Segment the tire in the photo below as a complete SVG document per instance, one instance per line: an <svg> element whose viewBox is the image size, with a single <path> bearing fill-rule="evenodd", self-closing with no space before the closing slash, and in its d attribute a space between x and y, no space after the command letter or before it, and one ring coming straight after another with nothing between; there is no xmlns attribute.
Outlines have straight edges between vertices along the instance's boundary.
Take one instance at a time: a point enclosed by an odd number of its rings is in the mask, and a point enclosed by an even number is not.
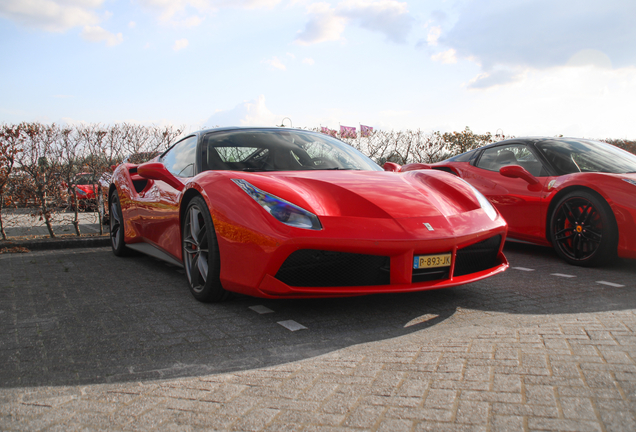
<svg viewBox="0 0 636 432"><path fill-rule="evenodd" d="M220 255L213 223L206 202L200 197L195 197L188 203L185 213L184 221L182 227L182 246L183 262L191 293L199 302L219 302L224 300L230 295L222 286L220 280Z"/></svg>
<svg viewBox="0 0 636 432"><path fill-rule="evenodd" d="M109 221L111 245L114 255L121 257L130 255L130 249L127 248L125 244L124 233L124 221L117 190L114 190L109 197L109 213L111 216Z"/></svg>
<svg viewBox="0 0 636 432"><path fill-rule="evenodd" d="M552 214L550 222L550 240L557 254L569 264L588 267L600 266L609 262L617 256L618 232L616 221L611 209L605 200L590 192L580 190L569 193L559 200Z"/></svg>

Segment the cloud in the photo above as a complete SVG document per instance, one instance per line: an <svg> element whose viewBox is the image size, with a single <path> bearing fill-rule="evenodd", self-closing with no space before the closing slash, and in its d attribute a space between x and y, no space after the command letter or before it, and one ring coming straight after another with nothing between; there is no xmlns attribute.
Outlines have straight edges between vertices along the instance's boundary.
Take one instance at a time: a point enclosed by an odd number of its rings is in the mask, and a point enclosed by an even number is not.
<svg viewBox="0 0 636 432"><path fill-rule="evenodd" d="M85 26L81 33L82 38L90 42L97 43L101 42L105 42L107 46L115 46L123 41L123 37L122 33L114 34L98 26Z"/></svg>
<svg viewBox="0 0 636 432"><path fill-rule="evenodd" d="M414 18L409 14L406 2L399 2L395 0L347 0L340 3L338 7L341 15L352 20L361 27L371 31L379 32L384 34L388 40L397 43L405 43L414 21Z"/></svg>
<svg viewBox="0 0 636 432"><path fill-rule="evenodd" d="M307 58L303 59L302 63L307 65L312 66L316 63L315 62L313 58Z"/></svg>
<svg viewBox="0 0 636 432"><path fill-rule="evenodd" d="M481 0L465 2L455 25L439 38L439 43L456 50L458 57L473 58L487 71L498 65L513 67L542 69L565 65L572 57L585 50L593 50L607 57L615 67L636 66L636 27L633 23L633 18L636 14L636 2L620 0L605 0L601 3L576 0L535 0L531 1Z"/></svg>
<svg viewBox="0 0 636 432"><path fill-rule="evenodd" d="M304 28L297 36L296 42L305 45L314 44L323 42L340 40L346 26L351 23L368 30L384 34L388 40L397 43L405 43L415 20L408 11L406 3L393 0L344 0L337 4L335 8L328 3L320 2L310 4L307 8L309 19Z"/></svg>
<svg viewBox="0 0 636 432"><path fill-rule="evenodd" d="M527 135L550 135L561 134L572 136L595 138L635 136L636 126L632 120L636 97L636 67L627 67L613 70L598 68L592 65L580 67L560 67L542 70L533 69L509 85L492 87L486 91L470 92L469 97L461 104L450 107L446 111L440 110L440 118L449 118L450 113L456 118L484 127L499 128L518 136ZM452 127L462 126L457 124Z"/></svg>
<svg viewBox="0 0 636 432"><path fill-rule="evenodd" d="M278 57L273 57L273 58L266 60L262 62L267 64L273 68L284 71L286 70L286 66L282 63Z"/></svg>
<svg viewBox="0 0 636 432"><path fill-rule="evenodd" d="M429 46L437 46L438 44L438 40L441 34L442 30L443 29L439 26L435 26L430 28L426 41Z"/></svg>
<svg viewBox="0 0 636 432"><path fill-rule="evenodd" d="M197 15L193 15L185 18L176 20L176 19L171 21L171 24L175 27L187 28L191 28L199 26L205 19Z"/></svg>
<svg viewBox="0 0 636 432"><path fill-rule="evenodd" d="M199 14L204 16L216 13L219 9L228 8L248 9L267 8L272 8L283 0L137 0L145 8L153 11L159 15L159 20L165 23L178 26L186 25L191 26L198 25L204 20L198 16ZM197 15L191 15L196 10Z"/></svg>
<svg viewBox="0 0 636 432"><path fill-rule="evenodd" d="M343 17L337 15L335 10L327 3L313 3L308 7L308 11L310 18L305 27L297 36L296 41L302 45L306 45L330 41L336 41L340 39L341 35L344 31L347 20Z"/></svg>
<svg viewBox="0 0 636 432"><path fill-rule="evenodd" d="M508 70L496 70L496 71L484 73L471 80L468 86L469 89L483 89L493 87L499 85L512 83L522 79L522 75L516 72Z"/></svg>
<svg viewBox="0 0 636 432"><path fill-rule="evenodd" d="M205 124L206 127L223 126L273 126L279 123L283 116L273 114L265 105L265 95L260 95L257 100L246 101L227 111L218 111L207 120Z"/></svg>
<svg viewBox="0 0 636 432"><path fill-rule="evenodd" d="M596 67L610 69L612 68L612 63L610 59L607 55L600 51L591 49L585 49L578 52L571 57L570 58L567 63L568 66L573 66L577 67L581 66L592 65Z"/></svg>
<svg viewBox="0 0 636 432"><path fill-rule="evenodd" d="M173 50L175 51L179 51L185 48L189 45L189 41L187 39L183 38L183 39L176 40L173 46Z"/></svg>
<svg viewBox="0 0 636 432"><path fill-rule="evenodd" d="M21 25L52 32L63 32L75 27L95 25L99 23L100 19L95 10L102 5L103 0L1 0L0 4L0 15Z"/></svg>
<svg viewBox="0 0 636 432"><path fill-rule="evenodd" d="M449 50L432 55L431 58L432 60L440 62L446 64L452 64L457 62L456 51L453 49L449 49Z"/></svg>

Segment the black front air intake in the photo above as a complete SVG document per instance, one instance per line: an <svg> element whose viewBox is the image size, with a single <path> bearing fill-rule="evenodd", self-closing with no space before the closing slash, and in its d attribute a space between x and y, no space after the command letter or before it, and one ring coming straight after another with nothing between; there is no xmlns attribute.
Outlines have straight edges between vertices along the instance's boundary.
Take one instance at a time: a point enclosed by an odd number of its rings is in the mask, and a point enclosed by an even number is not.
<svg viewBox="0 0 636 432"><path fill-rule="evenodd" d="M502 239L501 234L488 239L461 249L457 250L454 272L455 277L474 273L492 268L497 266L498 262L497 258Z"/></svg>
<svg viewBox="0 0 636 432"><path fill-rule="evenodd" d="M320 287L390 285L390 257L308 249L294 251L285 261L278 271L275 277L282 282L290 286L301 287Z"/></svg>
<svg viewBox="0 0 636 432"><path fill-rule="evenodd" d="M449 267L437 267L439 268L417 269L413 269L412 274L412 283L416 283L448 279L449 277Z"/></svg>

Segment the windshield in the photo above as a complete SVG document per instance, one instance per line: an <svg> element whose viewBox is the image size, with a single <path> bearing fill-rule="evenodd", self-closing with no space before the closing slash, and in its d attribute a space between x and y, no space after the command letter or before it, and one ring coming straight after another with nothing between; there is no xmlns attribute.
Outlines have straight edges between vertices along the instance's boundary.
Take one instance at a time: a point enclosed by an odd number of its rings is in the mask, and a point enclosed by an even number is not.
<svg viewBox="0 0 636 432"><path fill-rule="evenodd" d="M539 143L535 145L545 156L557 170L559 175L581 172L599 172L620 174L636 172L636 155L632 154L612 145L600 142L587 140L558 140Z"/></svg>
<svg viewBox="0 0 636 432"><path fill-rule="evenodd" d="M302 170L374 170L381 171L382 169L370 159L347 144L329 136L309 131L293 130L253 130L248 129L225 132L213 132L206 135L204 139L205 158L204 169L210 170L269 171Z"/></svg>

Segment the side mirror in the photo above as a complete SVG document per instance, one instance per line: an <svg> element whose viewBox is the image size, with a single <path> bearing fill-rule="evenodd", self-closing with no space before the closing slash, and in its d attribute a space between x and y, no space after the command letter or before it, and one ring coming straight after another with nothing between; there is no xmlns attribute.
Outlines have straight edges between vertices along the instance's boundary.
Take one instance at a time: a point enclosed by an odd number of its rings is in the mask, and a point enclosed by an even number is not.
<svg viewBox="0 0 636 432"><path fill-rule="evenodd" d="M182 190L184 188L184 184L165 168L164 164L157 162L148 162L140 165L137 168L137 174L143 178L163 181L172 187L178 190Z"/></svg>
<svg viewBox="0 0 636 432"><path fill-rule="evenodd" d="M399 172L401 167L400 165L392 162L387 162L383 165L383 169L386 171L393 172Z"/></svg>
<svg viewBox="0 0 636 432"><path fill-rule="evenodd" d="M416 170L431 169L431 165L430 164L422 163L413 163L405 165L404 165L400 168L400 172L404 172Z"/></svg>
<svg viewBox="0 0 636 432"><path fill-rule="evenodd" d="M538 179L531 174L524 168L518 165L509 165L507 166L501 167L499 171L502 176L510 178L519 178L525 181L529 184L528 189L533 191L537 191L541 189L541 185Z"/></svg>

